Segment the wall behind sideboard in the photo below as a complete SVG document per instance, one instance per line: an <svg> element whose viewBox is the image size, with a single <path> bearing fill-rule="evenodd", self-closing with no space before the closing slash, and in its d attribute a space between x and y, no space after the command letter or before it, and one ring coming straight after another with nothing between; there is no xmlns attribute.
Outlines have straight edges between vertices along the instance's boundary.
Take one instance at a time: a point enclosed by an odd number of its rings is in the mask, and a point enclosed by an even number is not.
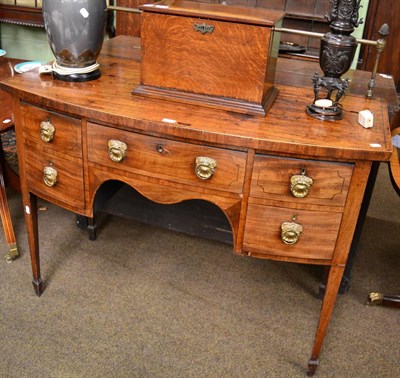
<svg viewBox="0 0 400 378"><path fill-rule="evenodd" d="M35 27L23 26L8 24L0 24L1 30L1 48L7 51L7 57L27 60L54 61L54 56L51 50L45 34L44 29Z"/></svg>
<svg viewBox="0 0 400 378"><path fill-rule="evenodd" d="M29 60L52 61L54 57L49 46L44 30L45 29L40 28L0 23L1 48L7 51L7 57ZM362 7L360 10L360 16L365 19L365 15L368 9L369 0L362 0ZM361 38L363 33L364 23L357 28L353 34L356 38ZM355 59L352 68L355 68L357 64L357 59ZM264 0L264 7L266 2L271 0ZM358 52L355 57L358 58ZM317 2L320 0L314 0ZM116 16L118 18L118 12Z"/></svg>

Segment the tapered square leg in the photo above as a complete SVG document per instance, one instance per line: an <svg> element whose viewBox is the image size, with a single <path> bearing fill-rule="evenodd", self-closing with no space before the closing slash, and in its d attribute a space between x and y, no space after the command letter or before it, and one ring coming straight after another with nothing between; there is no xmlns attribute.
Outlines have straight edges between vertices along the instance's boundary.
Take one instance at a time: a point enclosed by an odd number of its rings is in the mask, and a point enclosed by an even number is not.
<svg viewBox="0 0 400 378"><path fill-rule="evenodd" d="M316 373L317 368L319 365L319 360L314 360L310 359L308 363L308 367L307 376L310 377L314 377Z"/></svg>
<svg viewBox="0 0 400 378"><path fill-rule="evenodd" d="M43 282L40 278L40 280L32 280L32 285L33 283L34 290L37 296L40 297L43 292Z"/></svg>
<svg viewBox="0 0 400 378"><path fill-rule="evenodd" d="M33 279L32 283L36 294L39 296L43 293L43 287L40 270L38 227L37 199L37 197L31 193L27 193L27 195L23 192L25 212L25 217L28 235L28 240L30 252Z"/></svg>

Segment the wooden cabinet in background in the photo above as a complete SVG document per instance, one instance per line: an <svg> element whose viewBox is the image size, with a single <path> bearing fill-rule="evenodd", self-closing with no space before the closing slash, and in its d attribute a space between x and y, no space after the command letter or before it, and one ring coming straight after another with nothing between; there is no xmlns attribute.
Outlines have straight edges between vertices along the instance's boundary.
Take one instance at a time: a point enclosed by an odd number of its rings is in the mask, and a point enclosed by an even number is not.
<svg viewBox="0 0 400 378"><path fill-rule="evenodd" d="M400 92L400 66L399 62L400 56L400 24L398 18L400 14L400 0L387 0L383 1L377 0L370 0L363 38L368 39L377 40L379 37L378 33L381 26L385 23L389 24L390 32L385 49L381 55L378 71L379 72L393 75L394 82L397 88L397 92ZM361 49L360 56L360 62L358 69L372 71L375 63L376 55L376 47L363 45Z"/></svg>

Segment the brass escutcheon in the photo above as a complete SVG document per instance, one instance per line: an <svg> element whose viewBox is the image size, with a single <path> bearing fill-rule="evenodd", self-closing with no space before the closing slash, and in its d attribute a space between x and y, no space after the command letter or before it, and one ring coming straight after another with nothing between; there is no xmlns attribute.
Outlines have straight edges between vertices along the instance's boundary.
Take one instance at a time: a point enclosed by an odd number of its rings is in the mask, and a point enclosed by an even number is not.
<svg viewBox="0 0 400 378"><path fill-rule="evenodd" d="M198 178L204 180L210 179L213 175L217 166L217 161L214 159L207 157L196 157L195 164L195 173Z"/></svg>
<svg viewBox="0 0 400 378"><path fill-rule="evenodd" d="M52 167L46 166L45 168L44 166L43 176L43 180L46 185L50 187L56 185L57 181L57 177L58 173L56 169Z"/></svg>
<svg viewBox="0 0 400 378"><path fill-rule="evenodd" d="M211 33L209 34L213 33L214 29L214 26L212 25L208 25L203 22L202 24L196 23L194 23L194 30L201 33L202 34Z"/></svg>
<svg viewBox="0 0 400 378"><path fill-rule="evenodd" d="M120 162L125 158L127 149L127 144L123 142L116 140L109 140L108 143L108 153L111 160L115 162Z"/></svg>
<svg viewBox="0 0 400 378"><path fill-rule="evenodd" d="M49 121L42 121L40 125L40 137L44 142L49 143L53 141L54 136L55 132L55 128L53 124Z"/></svg>
<svg viewBox="0 0 400 378"><path fill-rule="evenodd" d="M298 241L303 230L303 226L300 224L295 222L297 216L294 214L292 217L292 222L283 222L281 225L281 238L284 243L287 244L293 245L294 244Z"/></svg>
<svg viewBox="0 0 400 378"><path fill-rule="evenodd" d="M297 197L298 198L302 198L306 197L309 193L310 189L313 184L313 179L307 176L306 175L306 169L303 168L300 175L293 175L290 180L290 190L293 196Z"/></svg>

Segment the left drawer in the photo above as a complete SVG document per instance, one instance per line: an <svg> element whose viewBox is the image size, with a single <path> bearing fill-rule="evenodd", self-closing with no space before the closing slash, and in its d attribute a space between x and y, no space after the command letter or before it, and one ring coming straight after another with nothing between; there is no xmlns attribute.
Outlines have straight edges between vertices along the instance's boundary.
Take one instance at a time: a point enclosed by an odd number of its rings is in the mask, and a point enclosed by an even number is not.
<svg viewBox="0 0 400 378"><path fill-rule="evenodd" d="M25 144L25 163L27 179L29 190L42 198L72 210L82 210L84 207L84 194L83 171L82 165L75 163L64 158L53 154L49 154L38 149L33 146Z"/></svg>
<svg viewBox="0 0 400 378"><path fill-rule="evenodd" d="M66 155L66 157L81 158L82 154L81 122L79 119L56 113L27 104L21 104L23 134L25 141L32 142L43 147L48 153L52 151Z"/></svg>

